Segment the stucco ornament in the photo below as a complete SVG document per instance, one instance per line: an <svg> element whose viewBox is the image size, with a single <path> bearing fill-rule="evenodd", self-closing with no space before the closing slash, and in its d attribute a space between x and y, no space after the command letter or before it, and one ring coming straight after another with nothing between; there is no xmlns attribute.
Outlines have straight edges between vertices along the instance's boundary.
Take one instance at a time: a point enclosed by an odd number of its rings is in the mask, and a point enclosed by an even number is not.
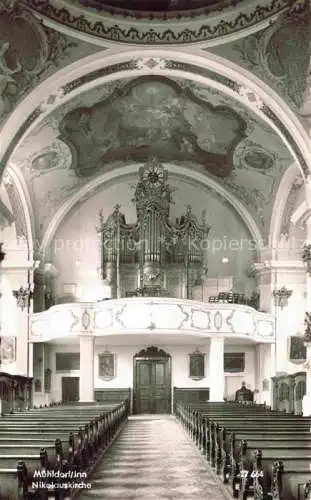
<svg viewBox="0 0 311 500"><path fill-rule="evenodd" d="M308 208L311 209L311 179L310 174L307 179L305 181L305 197L306 203Z"/></svg>
<svg viewBox="0 0 311 500"><path fill-rule="evenodd" d="M9 42L5 42L1 40L0 43L0 104L0 116L8 110L9 106L9 102L5 95L7 89L9 84L15 85L15 81L12 75L21 71L21 66L19 61L14 69L9 68L6 62L6 56L8 49L9 51L10 44Z"/></svg>

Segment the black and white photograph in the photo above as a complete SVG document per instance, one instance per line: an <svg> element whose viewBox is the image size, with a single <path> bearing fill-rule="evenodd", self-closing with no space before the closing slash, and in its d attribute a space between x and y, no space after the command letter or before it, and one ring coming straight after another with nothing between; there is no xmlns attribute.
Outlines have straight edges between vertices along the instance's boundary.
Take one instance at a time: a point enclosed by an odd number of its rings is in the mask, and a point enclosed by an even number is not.
<svg viewBox="0 0 311 500"><path fill-rule="evenodd" d="M311 0L0 0L0 500L93 500L311 500Z"/></svg>

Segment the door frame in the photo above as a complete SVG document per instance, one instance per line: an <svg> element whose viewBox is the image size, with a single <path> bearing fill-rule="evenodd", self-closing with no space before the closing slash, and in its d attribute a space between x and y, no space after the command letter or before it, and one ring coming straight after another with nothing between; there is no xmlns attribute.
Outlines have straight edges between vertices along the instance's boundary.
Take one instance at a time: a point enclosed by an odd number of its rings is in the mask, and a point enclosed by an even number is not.
<svg viewBox="0 0 311 500"><path fill-rule="evenodd" d="M61 389L62 393L61 395L63 400L63 381L64 379L68 380L69 379L73 379L78 381L78 390L77 394L78 398L77 400L73 400L69 402L78 402L80 398L80 377L78 376L70 376L62 375L61 378Z"/></svg>
<svg viewBox="0 0 311 500"><path fill-rule="evenodd" d="M171 414L173 406L172 403L172 370L171 355L167 353L163 350L155 346L150 346L136 353L133 358L133 400L132 405L133 413L136 414L136 389L137 383L136 370L137 362L142 361L150 360L151 361L161 361L165 360L167 362L169 374L168 379L169 399L168 397L169 404L168 413Z"/></svg>

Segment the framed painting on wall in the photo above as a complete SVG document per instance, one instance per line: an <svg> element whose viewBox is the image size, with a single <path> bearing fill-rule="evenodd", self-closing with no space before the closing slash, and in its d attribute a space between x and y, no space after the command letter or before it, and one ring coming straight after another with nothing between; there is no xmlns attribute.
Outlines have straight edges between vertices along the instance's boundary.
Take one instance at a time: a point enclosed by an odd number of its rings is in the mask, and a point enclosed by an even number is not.
<svg viewBox="0 0 311 500"><path fill-rule="evenodd" d="M190 378L194 380L200 380L204 378L205 376L205 355L199 351L197 350L194 352L189 354L189 378Z"/></svg>
<svg viewBox="0 0 311 500"><path fill-rule="evenodd" d="M302 364L305 360L306 362L306 347L305 345L303 336L292 336L290 337L289 346L289 360L293 363L298 364Z"/></svg>
<svg viewBox="0 0 311 500"><path fill-rule="evenodd" d="M104 380L110 380L116 377L116 355L108 351L104 352L99 354L98 357L98 376Z"/></svg>

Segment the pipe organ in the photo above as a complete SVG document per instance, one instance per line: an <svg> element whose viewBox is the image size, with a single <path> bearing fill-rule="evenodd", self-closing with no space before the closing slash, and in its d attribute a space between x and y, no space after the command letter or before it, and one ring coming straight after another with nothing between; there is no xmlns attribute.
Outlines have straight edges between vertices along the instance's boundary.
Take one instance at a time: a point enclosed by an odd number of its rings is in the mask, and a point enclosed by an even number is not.
<svg viewBox="0 0 311 500"><path fill-rule="evenodd" d="M185 213L173 223L170 219L170 209L173 202L173 190L168 183L168 172L154 157L145 165L139 169L139 176L132 202L136 205L137 222L129 225L120 210L120 204L116 205L111 215L104 222L102 210L100 214L100 226L98 230L101 238L102 258L102 278L110 284L112 291L112 298L118 298L126 296L173 296L183 298L191 298L191 290L195 283L202 279L203 272L206 267L206 261L204 240L207 238L210 228L205 219L205 211L199 221L192 212L190 204L186 208Z"/></svg>

